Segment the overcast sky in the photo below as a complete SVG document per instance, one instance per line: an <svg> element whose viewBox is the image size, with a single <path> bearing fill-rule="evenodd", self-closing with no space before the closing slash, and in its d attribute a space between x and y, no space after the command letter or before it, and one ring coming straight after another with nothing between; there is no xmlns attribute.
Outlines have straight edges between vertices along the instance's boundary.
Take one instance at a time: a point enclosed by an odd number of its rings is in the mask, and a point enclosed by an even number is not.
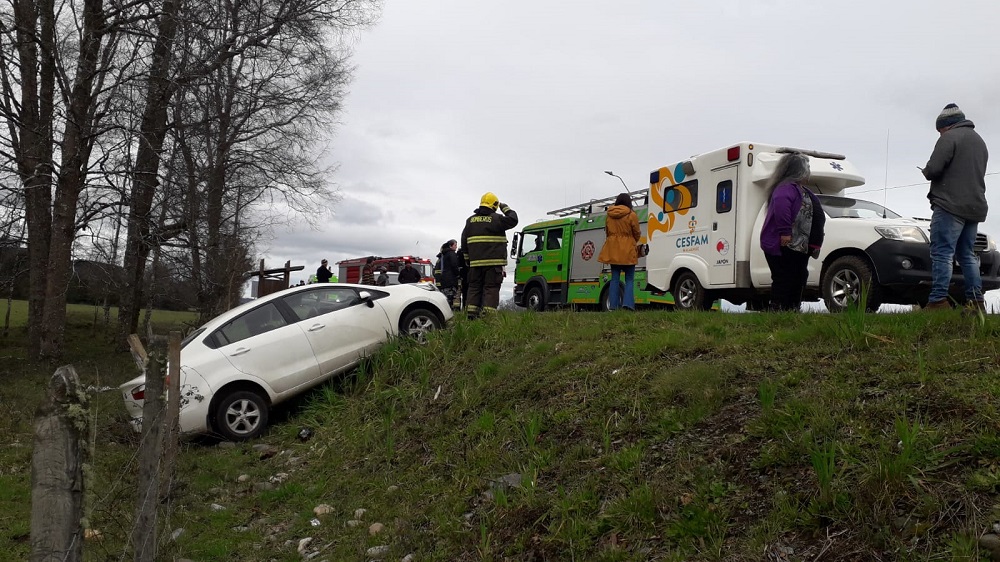
<svg viewBox="0 0 1000 562"><path fill-rule="evenodd" d="M810 2L786 0L557 0L386 0L379 24L359 35L353 47L356 72L329 152L342 202L328 212L321 230L280 229L260 248L269 268L286 262L307 267L296 280L314 272L322 257L335 261L356 256L412 254L433 258L443 241L459 237L465 221L485 191L492 191L519 213L522 226L546 217L549 210L620 193L622 184L603 170L618 173L632 190L648 187L649 171L741 140L843 153L866 175L867 185L849 190L905 215L930 217L926 184L916 167L924 165L937 138L933 121L946 103L957 102L995 154L988 171L1000 171L1000 67L994 59L1000 51L1000 3L993 0L940 2L921 0ZM1000 174L987 177L991 214L981 230L1000 237Z"/></svg>

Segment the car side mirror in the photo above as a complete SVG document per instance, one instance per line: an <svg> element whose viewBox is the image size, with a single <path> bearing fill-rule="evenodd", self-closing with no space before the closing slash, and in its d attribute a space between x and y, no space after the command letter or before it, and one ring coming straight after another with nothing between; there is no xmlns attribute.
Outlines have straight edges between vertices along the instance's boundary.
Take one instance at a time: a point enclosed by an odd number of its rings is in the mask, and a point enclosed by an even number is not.
<svg viewBox="0 0 1000 562"><path fill-rule="evenodd" d="M372 295L369 291L362 291L359 293L359 297L363 303L365 303L369 308L373 308L374 306Z"/></svg>
<svg viewBox="0 0 1000 562"><path fill-rule="evenodd" d="M510 255L511 258L515 258L517 256L517 252L519 239L519 233L515 233L513 237L511 246Z"/></svg>

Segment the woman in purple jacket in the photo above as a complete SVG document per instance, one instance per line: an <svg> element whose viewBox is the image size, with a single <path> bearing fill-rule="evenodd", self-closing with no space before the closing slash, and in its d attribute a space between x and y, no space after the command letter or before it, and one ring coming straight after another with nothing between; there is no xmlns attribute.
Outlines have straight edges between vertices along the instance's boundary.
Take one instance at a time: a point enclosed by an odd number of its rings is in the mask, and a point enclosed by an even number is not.
<svg viewBox="0 0 1000 562"><path fill-rule="evenodd" d="M807 268L810 254L819 247L810 248L810 233L814 208L819 213L823 212L817 198L803 185L810 175L808 158L800 153L787 153L779 160L770 184L770 200L761 232L760 243L770 269L772 281L770 298L771 310L786 311L797 311L801 309L802 295L808 276Z"/></svg>

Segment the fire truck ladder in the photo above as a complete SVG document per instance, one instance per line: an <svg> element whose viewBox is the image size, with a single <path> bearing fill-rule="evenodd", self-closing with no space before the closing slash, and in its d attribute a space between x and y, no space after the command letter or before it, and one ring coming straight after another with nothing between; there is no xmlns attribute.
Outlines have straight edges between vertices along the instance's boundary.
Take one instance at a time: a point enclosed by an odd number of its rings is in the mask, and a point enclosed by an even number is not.
<svg viewBox="0 0 1000 562"><path fill-rule="evenodd" d="M583 203L551 211L547 214L559 217L565 217L577 214L581 216L592 214L596 205L602 211L613 205L618 196L613 196L601 199L593 199L587 203ZM648 188L629 192L634 207L638 205L646 205L648 202Z"/></svg>

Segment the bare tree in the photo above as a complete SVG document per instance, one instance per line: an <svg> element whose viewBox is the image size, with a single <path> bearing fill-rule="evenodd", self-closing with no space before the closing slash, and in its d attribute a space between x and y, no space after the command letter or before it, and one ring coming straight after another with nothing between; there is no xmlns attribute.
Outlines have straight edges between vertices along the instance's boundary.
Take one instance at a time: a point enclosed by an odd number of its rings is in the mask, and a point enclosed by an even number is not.
<svg viewBox="0 0 1000 562"><path fill-rule="evenodd" d="M177 146L183 153L183 177L187 178L186 215L194 269L203 310L216 312L230 305L247 259L239 241L248 239L242 219L258 204L273 196L292 208L303 208L305 201L333 201L324 174L311 150L321 130L338 110L349 74L345 59L328 42L330 36L374 22L378 3L368 0L258 0L244 3L185 4L181 44L187 47L178 57L180 75L172 81L180 90L173 114ZM125 293L120 318L122 336L137 327L142 274L151 246L149 233L150 211L134 193L151 194L139 189L138 184L133 193L126 264L129 285ZM156 178L149 172L141 177Z"/></svg>
<svg viewBox="0 0 1000 562"><path fill-rule="evenodd" d="M5 17L2 28L0 76L3 98L0 104L7 127L7 159L14 162L23 187L27 229L29 240L29 348L32 353L40 352L51 225L50 207L53 172L53 156L52 129L54 120L55 64L54 56L55 38L54 8L51 0L12 0L11 19Z"/></svg>

